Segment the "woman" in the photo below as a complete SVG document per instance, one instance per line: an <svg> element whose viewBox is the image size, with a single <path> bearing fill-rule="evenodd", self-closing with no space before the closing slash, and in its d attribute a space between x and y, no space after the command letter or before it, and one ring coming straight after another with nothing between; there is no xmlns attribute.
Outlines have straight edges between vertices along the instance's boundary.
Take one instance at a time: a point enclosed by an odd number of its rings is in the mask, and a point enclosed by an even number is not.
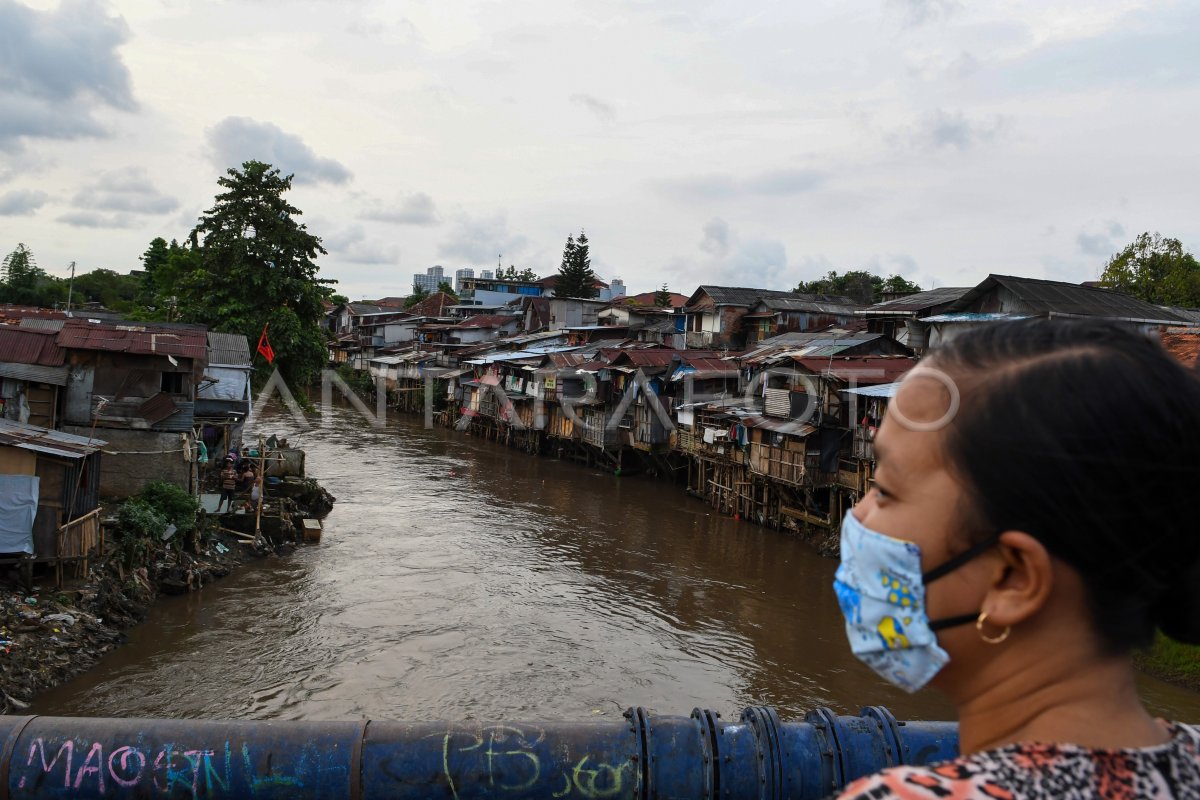
<svg viewBox="0 0 1200 800"><path fill-rule="evenodd" d="M1130 653L1161 631L1181 641L1200 644L1200 533L1195 495L1200 483L1200 381L1146 335L1102 322L1034 320L991 325L960 337L922 362L902 384L876 437L876 487L844 518L841 563L835 583L853 651L883 677L912 692L929 683L947 695L959 712L961 758L941 765L894 768L851 784L842 797L892 798L1200 797L1200 730L1156 719L1140 704Z"/></svg>

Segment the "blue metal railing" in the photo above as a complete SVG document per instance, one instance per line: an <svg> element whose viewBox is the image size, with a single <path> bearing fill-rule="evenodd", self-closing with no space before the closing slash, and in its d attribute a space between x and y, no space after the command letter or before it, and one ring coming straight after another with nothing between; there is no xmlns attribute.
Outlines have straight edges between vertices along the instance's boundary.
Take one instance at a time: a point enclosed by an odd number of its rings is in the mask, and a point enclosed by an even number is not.
<svg viewBox="0 0 1200 800"><path fill-rule="evenodd" d="M0 798L289 798L367 798L472 800L476 798L623 798L649 800L688 798L776 800L825 797L858 777L895 764L924 764L957 755L957 725L943 722L899 722L883 707L868 707L858 716L837 716L827 709L815 709L800 722L782 722L769 707L750 707L732 724L711 711L695 709L690 717L651 715L643 708L629 709L621 722L462 723L158 720L45 717L0 717Z"/></svg>

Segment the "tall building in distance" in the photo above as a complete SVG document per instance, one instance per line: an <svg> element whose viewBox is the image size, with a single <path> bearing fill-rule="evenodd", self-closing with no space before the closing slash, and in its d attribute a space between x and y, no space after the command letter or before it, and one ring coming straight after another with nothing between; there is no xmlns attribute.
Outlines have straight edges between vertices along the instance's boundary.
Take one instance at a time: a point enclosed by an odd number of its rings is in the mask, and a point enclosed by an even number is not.
<svg viewBox="0 0 1200 800"><path fill-rule="evenodd" d="M415 273L413 277L413 282L414 288L418 288L430 293L436 292L439 284L445 280L444 269L440 264L426 269L426 274Z"/></svg>
<svg viewBox="0 0 1200 800"><path fill-rule="evenodd" d="M473 268L461 268L455 271L455 282L454 287L457 292L461 293L463 288L462 284L464 279L474 278L474 272Z"/></svg>
<svg viewBox="0 0 1200 800"><path fill-rule="evenodd" d="M489 269L481 270L480 278L484 280L490 280L494 279L494 271Z"/></svg>
<svg viewBox="0 0 1200 800"><path fill-rule="evenodd" d="M613 299L627 294L627 291L622 279L617 277L611 279L609 286L609 299Z"/></svg>

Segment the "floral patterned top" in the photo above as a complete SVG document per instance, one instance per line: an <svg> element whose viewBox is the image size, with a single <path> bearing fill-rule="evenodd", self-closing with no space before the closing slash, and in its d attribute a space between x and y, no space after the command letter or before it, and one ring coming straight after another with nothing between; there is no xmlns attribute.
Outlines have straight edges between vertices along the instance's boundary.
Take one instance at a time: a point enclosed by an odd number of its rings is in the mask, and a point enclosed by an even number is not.
<svg viewBox="0 0 1200 800"><path fill-rule="evenodd" d="M851 783L840 797L861 800L977 800L1039 800L1046 797L1067 800L1102 798L1114 800L1200 798L1200 728L1167 722L1173 738L1164 744L1148 748L1105 750L1053 744L1017 744L929 766L904 766L891 768Z"/></svg>

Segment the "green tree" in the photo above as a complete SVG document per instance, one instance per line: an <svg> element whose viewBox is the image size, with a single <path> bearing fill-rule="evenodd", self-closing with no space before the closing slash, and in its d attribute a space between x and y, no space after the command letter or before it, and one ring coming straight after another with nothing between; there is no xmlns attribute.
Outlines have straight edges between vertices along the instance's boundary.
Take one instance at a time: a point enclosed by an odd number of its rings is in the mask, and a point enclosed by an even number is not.
<svg viewBox="0 0 1200 800"><path fill-rule="evenodd" d="M525 268L518 270L514 265L510 264L508 268L502 268L497 271L497 279L506 280L532 282L539 280L536 272L530 268Z"/></svg>
<svg viewBox="0 0 1200 800"><path fill-rule="evenodd" d="M444 280L438 283L437 291L447 295L453 298L457 301L458 297L450 282Z"/></svg>
<svg viewBox="0 0 1200 800"><path fill-rule="evenodd" d="M349 298L347 296L339 294L334 294L329 297L330 302L337 306L345 304L349 302Z"/></svg>
<svg viewBox="0 0 1200 800"><path fill-rule="evenodd" d="M1190 252L1185 251L1180 240L1144 232L1107 262L1101 276L1101 283L1105 286L1134 296L1154 304L1187 307L1200 307L1200 265Z"/></svg>
<svg viewBox="0 0 1200 800"><path fill-rule="evenodd" d="M177 281L181 319L207 324L213 330L245 334L253 346L265 325L269 325L268 337L275 352L275 364L289 384L310 385L328 358L320 323L323 316L322 301L331 295L333 281L319 278L314 259L325 252L320 239L295 219L303 213L283 197L291 188L293 175L282 176L279 170L259 161L246 161L240 170L231 167L218 181L221 191L190 234L191 249L197 252L198 264Z"/></svg>
<svg viewBox="0 0 1200 800"><path fill-rule="evenodd" d="M880 276L865 270L852 270L841 273L831 269L825 276L809 282L800 282L795 292L845 296L862 305L870 305L879 301L883 293L911 293L920 291L920 287L898 275L893 275L885 280Z"/></svg>
<svg viewBox="0 0 1200 800"><path fill-rule="evenodd" d="M430 296L430 292L414 282L412 294L408 296L404 302L404 307L409 308Z"/></svg>
<svg viewBox="0 0 1200 800"><path fill-rule="evenodd" d="M66 286L64 282L46 273L37 263L32 251L23 243L19 243L16 248L0 262L0 302L22 305L50 307L65 300L66 294Z"/></svg>
<svg viewBox="0 0 1200 800"><path fill-rule="evenodd" d="M100 268L76 276L73 285L73 305L88 302L98 303L111 310L125 312L133 310L142 290L142 280L135 274L121 274L113 270Z"/></svg>
<svg viewBox="0 0 1200 800"><path fill-rule="evenodd" d="M664 308L671 306L671 294L666 283L665 283L654 293L654 306Z"/></svg>
<svg viewBox="0 0 1200 800"><path fill-rule="evenodd" d="M585 233L582 229L577 239L569 235L564 249L554 293L559 297L584 298L595 298L599 292L595 286L596 276L591 268L590 257L590 245Z"/></svg>

